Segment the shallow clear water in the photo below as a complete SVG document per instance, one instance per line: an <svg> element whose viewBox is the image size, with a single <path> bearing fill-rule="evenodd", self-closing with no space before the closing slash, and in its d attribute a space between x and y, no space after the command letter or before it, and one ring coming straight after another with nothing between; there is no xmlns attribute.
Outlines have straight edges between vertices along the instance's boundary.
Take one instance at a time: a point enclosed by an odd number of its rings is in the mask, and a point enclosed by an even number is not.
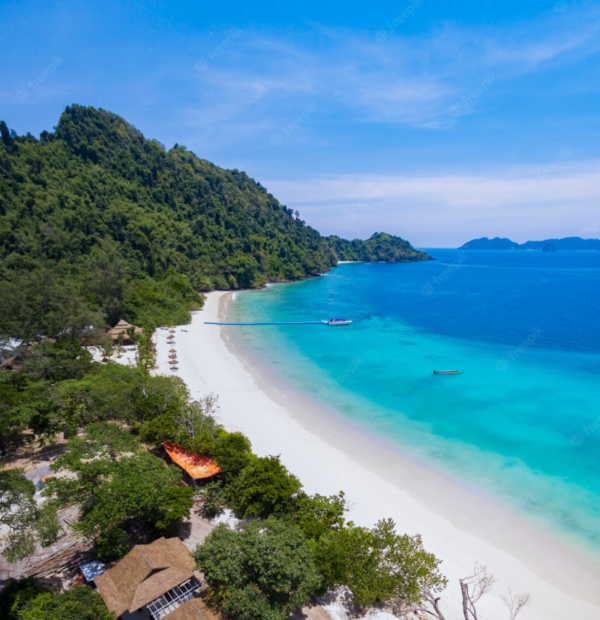
<svg viewBox="0 0 600 620"><path fill-rule="evenodd" d="M416 455L490 492L519 512L600 558L600 333L597 322L600 305L600 252L460 252L448 250L429 250L436 261L408 264L344 264L319 279L270 287L267 292L238 294L232 310L237 320L317 320L334 316L354 319L352 326L336 328L314 325L233 328L256 355L293 385L336 409L346 417ZM461 376L433 376L432 370L465 369Z"/></svg>

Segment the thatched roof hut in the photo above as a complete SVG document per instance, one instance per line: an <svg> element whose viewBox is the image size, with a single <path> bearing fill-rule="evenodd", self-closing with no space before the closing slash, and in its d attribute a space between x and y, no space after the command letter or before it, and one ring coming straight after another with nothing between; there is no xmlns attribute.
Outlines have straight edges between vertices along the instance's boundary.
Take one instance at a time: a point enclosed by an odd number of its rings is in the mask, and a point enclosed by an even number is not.
<svg viewBox="0 0 600 620"><path fill-rule="evenodd" d="M18 354L14 356L6 359L0 364L0 370L12 371L16 371L22 369L22 363L23 359L21 355Z"/></svg>
<svg viewBox="0 0 600 620"><path fill-rule="evenodd" d="M140 328L132 325L122 319L115 326L107 331L107 334L111 337L113 341L119 341L125 344L135 344L135 340L134 342L129 335L129 330L133 329L133 334L141 333L143 330Z"/></svg>
<svg viewBox="0 0 600 620"><path fill-rule="evenodd" d="M164 608L163 603L169 601L173 607L178 607L190 599L199 585L193 576L194 568L194 561L189 552L179 538L167 539L163 537L148 545L136 545L123 559L94 579L96 586L106 605L118 617L127 612L132 613L146 606L150 613L159 611Z"/></svg>

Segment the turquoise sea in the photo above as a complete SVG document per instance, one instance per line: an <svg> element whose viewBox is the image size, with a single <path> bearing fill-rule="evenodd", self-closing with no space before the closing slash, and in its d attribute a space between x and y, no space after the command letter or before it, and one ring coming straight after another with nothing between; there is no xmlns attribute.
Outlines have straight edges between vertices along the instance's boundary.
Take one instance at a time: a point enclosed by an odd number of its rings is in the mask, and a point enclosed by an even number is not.
<svg viewBox="0 0 600 620"><path fill-rule="evenodd" d="M296 388L340 412L346 419L396 444L402 450L489 493L521 515L600 560L600 252L501 252L429 250L435 261L404 264L344 264L320 278L269 287L268 291L237 294L232 311L235 321L300 321L339 317L353 319L352 326L334 328L318 325L249 327L235 328L246 346L269 367ZM464 369L463 375L433 376L433 370Z"/></svg>

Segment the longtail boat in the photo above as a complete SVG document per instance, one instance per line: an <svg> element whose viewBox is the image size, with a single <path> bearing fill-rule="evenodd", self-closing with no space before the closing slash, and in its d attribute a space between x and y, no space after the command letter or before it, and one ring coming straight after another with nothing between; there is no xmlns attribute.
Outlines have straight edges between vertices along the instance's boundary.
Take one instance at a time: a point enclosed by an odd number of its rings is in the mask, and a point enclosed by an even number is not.
<svg viewBox="0 0 600 620"><path fill-rule="evenodd" d="M447 370L443 371L433 370L433 374L436 375L450 375L461 374L465 371L461 370Z"/></svg>
<svg viewBox="0 0 600 620"><path fill-rule="evenodd" d="M346 326L351 324L353 320L345 319L332 318L328 320L323 320L322 323L329 326Z"/></svg>

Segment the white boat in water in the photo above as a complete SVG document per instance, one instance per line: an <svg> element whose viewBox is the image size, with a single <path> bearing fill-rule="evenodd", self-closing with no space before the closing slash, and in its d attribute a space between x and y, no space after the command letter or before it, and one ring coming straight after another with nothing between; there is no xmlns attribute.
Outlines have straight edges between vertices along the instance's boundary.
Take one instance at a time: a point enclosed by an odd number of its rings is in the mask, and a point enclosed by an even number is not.
<svg viewBox="0 0 600 620"><path fill-rule="evenodd" d="M353 320L343 319L339 319L333 318L331 319L322 321L325 325L332 326L346 326L351 324Z"/></svg>

